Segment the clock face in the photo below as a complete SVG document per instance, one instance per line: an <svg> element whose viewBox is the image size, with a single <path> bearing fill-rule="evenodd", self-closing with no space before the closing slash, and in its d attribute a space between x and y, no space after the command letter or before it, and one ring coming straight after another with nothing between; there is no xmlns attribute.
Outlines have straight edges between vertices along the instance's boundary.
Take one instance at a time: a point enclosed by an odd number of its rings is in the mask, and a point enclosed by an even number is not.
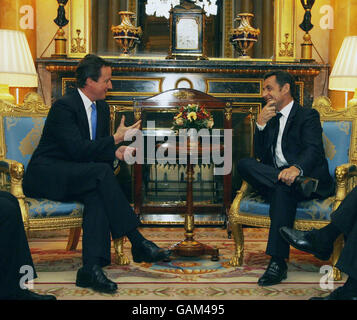
<svg viewBox="0 0 357 320"><path fill-rule="evenodd" d="M197 19L191 18L179 18L177 22L176 29L176 48L178 49L197 50L199 47L199 27Z"/></svg>
<svg viewBox="0 0 357 320"><path fill-rule="evenodd" d="M168 59L180 58L191 59L201 59L199 60L207 59L204 48L205 47L204 40L204 36L205 16L203 10L200 8L188 9L176 7L170 12L170 43Z"/></svg>

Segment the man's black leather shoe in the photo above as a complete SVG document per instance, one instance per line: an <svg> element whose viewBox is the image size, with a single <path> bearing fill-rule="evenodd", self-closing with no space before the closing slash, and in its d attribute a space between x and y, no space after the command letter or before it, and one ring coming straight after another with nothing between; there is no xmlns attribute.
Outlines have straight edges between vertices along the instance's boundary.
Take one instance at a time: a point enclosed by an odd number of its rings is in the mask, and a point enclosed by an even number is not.
<svg viewBox="0 0 357 320"><path fill-rule="evenodd" d="M27 289L19 289L16 293L8 297L2 298L2 300L29 300L36 301L34 300L41 301L52 301L57 300L56 296L52 295L44 295L38 294L34 292Z"/></svg>
<svg viewBox="0 0 357 320"><path fill-rule="evenodd" d="M169 258L171 252L168 250L159 247L154 243L148 240L144 240L139 246L133 246L131 250L132 250L132 254L134 262L140 263L141 262L155 262L164 260Z"/></svg>
<svg viewBox="0 0 357 320"><path fill-rule="evenodd" d="M316 192L319 180L313 178L301 176L297 176L294 182L295 191L299 193L301 195L306 198L309 198L313 192Z"/></svg>
<svg viewBox="0 0 357 320"><path fill-rule="evenodd" d="M313 297L308 300L353 300L357 301L357 294L356 292L354 293L349 292L342 287L339 287L330 293L328 296L324 297Z"/></svg>
<svg viewBox="0 0 357 320"><path fill-rule="evenodd" d="M77 272L76 285L80 287L87 288L91 288L96 291L106 293L115 293L117 290L117 284L106 277L103 271L99 265L95 265L88 270L82 267Z"/></svg>
<svg viewBox="0 0 357 320"><path fill-rule="evenodd" d="M287 278L287 266L284 262L284 264L279 264L275 261L271 260L264 274L259 278L258 283L259 286L270 286L278 284L283 280Z"/></svg>
<svg viewBox="0 0 357 320"><path fill-rule="evenodd" d="M281 227L280 232L281 236L292 246L297 249L303 251L313 254L317 258L321 260L329 260L333 250L333 245L324 248L316 239L316 234L317 230L307 231L301 231L293 229L286 227Z"/></svg>

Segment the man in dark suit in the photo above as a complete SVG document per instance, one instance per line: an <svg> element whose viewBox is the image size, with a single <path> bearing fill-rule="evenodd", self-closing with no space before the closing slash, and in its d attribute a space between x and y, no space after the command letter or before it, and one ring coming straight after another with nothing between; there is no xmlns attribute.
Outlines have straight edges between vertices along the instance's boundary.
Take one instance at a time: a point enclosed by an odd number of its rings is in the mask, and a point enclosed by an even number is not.
<svg viewBox="0 0 357 320"><path fill-rule="evenodd" d="M38 277L37 276L29 248L25 232L18 200L11 194L4 191L0 191L0 300L56 300L56 297L52 295L40 295L26 288L25 283Z"/></svg>
<svg viewBox="0 0 357 320"><path fill-rule="evenodd" d="M355 187L346 197L341 203L337 210L331 214L331 222L326 226L318 230L306 231L300 231L285 227L282 227L280 231L282 236L289 244L298 249L304 251L314 254L318 258L322 260L328 260L332 254L334 242L341 233L345 236L345 244L338 261L336 267L349 276L347 280L343 286L336 289L325 297L312 297L311 300L357 300L357 187Z"/></svg>
<svg viewBox="0 0 357 320"><path fill-rule="evenodd" d="M95 55L88 55L79 62L76 72L76 76L78 89L55 101L48 114L39 144L32 157L24 176L23 188L26 196L62 201L76 200L84 203L83 224L83 238L82 242L83 267L78 270L76 284L81 287L90 287L98 291L111 293L117 291L117 285L106 277L100 267L110 264L110 254L111 236L114 240L124 236L128 237L132 245L132 254L135 262L153 262L162 260L169 256L169 251L159 248L152 242L145 239L137 229L140 221L133 211L113 173L113 164L115 159L123 160L124 154L131 147L119 146L128 130L140 128L140 121L130 127L126 127L123 119L113 136L110 132L110 113L108 105L104 100L108 90L112 89L111 78L111 68L108 62Z"/></svg>
<svg viewBox="0 0 357 320"><path fill-rule="evenodd" d="M292 227L294 223L298 201L315 197L328 197L334 190L334 185L329 173L322 142L322 131L318 112L310 108L304 108L294 101L293 94L295 90L295 81L289 73L281 71L269 73L264 76L263 97L267 103L258 116L254 139L254 158L241 159L238 164L238 171L241 177L267 198L270 204L269 212L271 223L266 253L272 257L267 269L257 283L262 286L268 286L277 284L287 277L287 265L285 261L289 256L289 246L280 235L279 229L284 226Z"/></svg>

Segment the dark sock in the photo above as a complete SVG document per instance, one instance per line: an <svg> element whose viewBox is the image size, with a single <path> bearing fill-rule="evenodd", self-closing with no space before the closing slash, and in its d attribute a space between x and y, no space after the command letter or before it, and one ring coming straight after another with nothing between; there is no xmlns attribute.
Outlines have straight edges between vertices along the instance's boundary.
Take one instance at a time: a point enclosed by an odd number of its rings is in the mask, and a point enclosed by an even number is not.
<svg viewBox="0 0 357 320"><path fill-rule="evenodd" d="M343 287L349 292L355 293L357 296L357 280L351 277L349 277Z"/></svg>
<svg viewBox="0 0 357 320"><path fill-rule="evenodd" d="M83 263L83 270L88 271L86 272L91 272L93 267L96 265L101 266L100 263L100 259L93 257L88 258L88 256Z"/></svg>
<svg viewBox="0 0 357 320"><path fill-rule="evenodd" d="M93 270L93 266L97 264L94 263L87 263L83 265L82 269L86 272L91 272Z"/></svg>
<svg viewBox="0 0 357 320"><path fill-rule="evenodd" d="M284 266L286 265L285 258L277 256L272 256L271 260L275 262L279 265L283 265Z"/></svg>
<svg viewBox="0 0 357 320"><path fill-rule="evenodd" d="M335 226L331 223L328 224L328 225L318 230L317 235L319 240L323 243L330 245L328 246L333 245L334 242L341 233L341 231Z"/></svg>
<svg viewBox="0 0 357 320"><path fill-rule="evenodd" d="M143 241L146 240L142 235L137 229L131 230L133 231L128 232L126 236L127 236L133 247L134 246L140 246Z"/></svg>

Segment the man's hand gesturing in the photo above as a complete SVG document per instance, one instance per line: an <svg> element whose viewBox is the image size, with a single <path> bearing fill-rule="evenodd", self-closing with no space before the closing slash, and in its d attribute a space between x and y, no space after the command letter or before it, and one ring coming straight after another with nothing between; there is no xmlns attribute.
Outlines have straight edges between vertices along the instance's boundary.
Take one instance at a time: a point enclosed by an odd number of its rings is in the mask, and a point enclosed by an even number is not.
<svg viewBox="0 0 357 320"><path fill-rule="evenodd" d="M128 146L121 146L116 150L115 154L116 158L122 161L124 160L124 155L127 154L127 156L132 157L130 156L135 156L136 150L136 148Z"/></svg>
<svg viewBox="0 0 357 320"><path fill-rule="evenodd" d="M117 144L123 141L124 141L124 137L127 131L130 130L135 130L139 129L141 124L141 120L138 121L131 126L127 127L125 125L125 116L123 115L119 126L116 131L114 135L115 144Z"/></svg>

